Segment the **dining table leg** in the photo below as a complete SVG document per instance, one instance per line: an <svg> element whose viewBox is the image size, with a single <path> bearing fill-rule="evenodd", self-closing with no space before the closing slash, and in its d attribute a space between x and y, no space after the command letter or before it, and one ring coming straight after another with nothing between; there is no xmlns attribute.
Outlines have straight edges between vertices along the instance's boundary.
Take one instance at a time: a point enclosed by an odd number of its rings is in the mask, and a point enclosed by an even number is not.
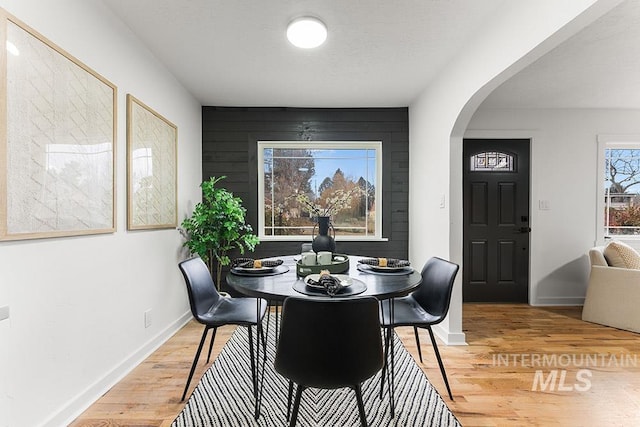
<svg viewBox="0 0 640 427"><path fill-rule="evenodd" d="M256 343L255 364L254 387L255 406L254 407L254 419L258 420L260 414L264 383L264 375L267 357L266 350L269 325L269 320L270 310L267 310L267 330L266 337L260 316L261 312L261 299L257 298L256 308L257 310L256 315L258 320L256 324L257 332ZM260 350L262 346L263 358L260 357ZM262 358L262 368L260 368L260 362Z"/></svg>
<svg viewBox="0 0 640 427"><path fill-rule="evenodd" d="M394 381L395 363L395 354L393 342L393 335L394 329L390 326L384 330L385 349L384 350L384 362L381 377L380 397L382 400L383 396L385 377L387 377L390 400L390 414L393 419L395 416L395 385ZM393 298L388 299L390 325L393 325L395 308L393 302ZM384 304L381 304L383 319L384 317Z"/></svg>
<svg viewBox="0 0 640 427"><path fill-rule="evenodd" d="M277 349L277 345L279 336L279 302L275 300L275 343Z"/></svg>
<svg viewBox="0 0 640 427"><path fill-rule="evenodd" d="M388 341L390 349L390 377L389 381L390 403L390 409L391 417L394 418L395 414L395 380L394 382L395 374L395 348L393 340L394 328L390 326L388 334ZM394 300L392 297L389 301L389 307L390 324L393 325L394 319L394 315L395 309Z"/></svg>
<svg viewBox="0 0 640 427"><path fill-rule="evenodd" d="M383 362L384 360L381 374L380 395L380 399L384 398L383 397L384 386L385 378L388 368L388 333L387 328L383 328L384 349ZM380 303L381 309L381 316L384 320L385 314L385 306L384 301Z"/></svg>

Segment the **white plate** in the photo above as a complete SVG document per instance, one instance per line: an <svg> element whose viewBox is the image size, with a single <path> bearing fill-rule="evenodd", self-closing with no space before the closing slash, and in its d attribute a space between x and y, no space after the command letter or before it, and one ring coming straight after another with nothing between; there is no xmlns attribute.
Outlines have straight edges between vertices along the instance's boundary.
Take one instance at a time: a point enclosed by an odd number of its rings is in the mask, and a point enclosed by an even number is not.
<svg viewBox="0 0 640 427"><path fill-rule="evenodd" d="M339 279L342 287L349 287L352 283L352 279L348 275L340 274L332 274L331 276ZM316 282L318 281L321 275L319 274L310 274L305 277L304 281L307 286L317 289L324 289L323 286L314 285L309 282L309 278L310 279Z"/></svg>

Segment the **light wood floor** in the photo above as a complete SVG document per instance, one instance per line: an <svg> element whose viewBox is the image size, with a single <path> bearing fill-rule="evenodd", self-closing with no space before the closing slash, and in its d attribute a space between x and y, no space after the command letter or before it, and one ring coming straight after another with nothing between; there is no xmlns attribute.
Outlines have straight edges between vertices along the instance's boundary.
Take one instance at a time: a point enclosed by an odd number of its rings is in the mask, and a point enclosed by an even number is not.
<svg viewBox="0 0 640 427"><path fill-rule="evenodd" d="M500 305L464 304L463 324L468 346L439 346L454 396L454 401L443 398L463 426L640 426L640 335L580 321L581 307L557 308L538 308L525 305ZM202 331L201 326L192 321L181 330L77 419L71 426L169 426L184 405L179 401L193 356ZM420 366L443 397L447 395L432 349L427 332L421 331L421 338L424 361ZM417 355L412 328L399 328L398 332L409 351L417 361ZM234 329L228 326L218 332L214 351L216 356ZM192 390L207 366L202 359L192 382Z"/></svg>

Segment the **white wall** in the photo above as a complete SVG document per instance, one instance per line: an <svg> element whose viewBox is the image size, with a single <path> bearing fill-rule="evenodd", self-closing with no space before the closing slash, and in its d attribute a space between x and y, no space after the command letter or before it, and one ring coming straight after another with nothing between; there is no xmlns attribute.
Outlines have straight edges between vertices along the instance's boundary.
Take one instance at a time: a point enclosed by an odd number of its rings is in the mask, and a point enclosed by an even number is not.
<svg viewBox="0 0 640 427"><path fill-rule="evenodd" d="M73 0L0 0L0 6L115 84L118 89L117 112L117 231L113 234L0 243L0 306L10 305L11 317L0 325L0 426L64 425L76 416L190 318L183 280L177 268L177 262L184 257L181 237L175 229L131 232L126 231L126 94L131 93L178 126L178 220L182 220L200 198L201 160L201 106L98 0ZM152 325L145 329L143 312L152 309Z"/></svg>
<svg viewBox="0 0 640 427"><path fill-rule="evenodd" d="M589 272L588 250L596 241L596 201L597 186L603 186L596 180L597 168L604 168L597 161L597 134L640 134L640 110L529 110L525 109L497 110L480 108L474 115L467 129L467 134L502 138L532 136L531 155L531 242L530 303L536 305L565 304L583 304ZM539 200L549 200L550 210L539 210Z"/></svg>
<svg viewBox="0 0 640 427"><path fill-rule="evenodd" d="M420 265L432 256L443 256L462 265L462 136L472 114L488 93L508 78L618 4L619 0L578 0L570 2L559 2L553 0L507 1L492 20L482 26L466 46L443 71L409 107L410 134L410 202L409 213L410 231L409 254L413 264ZM459 274L453 292L449 316L437 329L437 333L449 344L463 344L465 339L462 329L462 305L461 274ZM439 201L444 193L446 203L441 209Z"/></svg>

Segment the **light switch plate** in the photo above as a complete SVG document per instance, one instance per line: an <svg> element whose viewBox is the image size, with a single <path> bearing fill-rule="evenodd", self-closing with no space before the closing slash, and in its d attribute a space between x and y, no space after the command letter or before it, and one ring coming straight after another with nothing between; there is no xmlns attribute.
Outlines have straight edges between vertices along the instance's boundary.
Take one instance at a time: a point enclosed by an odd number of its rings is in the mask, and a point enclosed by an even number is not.
<svg viewBox="0 0 640 427"><path fill-rule="evenodd" d="M10 314L10 307L8 306L4 306L0 307L0 321L4 320L9 318Z"/></svg>

